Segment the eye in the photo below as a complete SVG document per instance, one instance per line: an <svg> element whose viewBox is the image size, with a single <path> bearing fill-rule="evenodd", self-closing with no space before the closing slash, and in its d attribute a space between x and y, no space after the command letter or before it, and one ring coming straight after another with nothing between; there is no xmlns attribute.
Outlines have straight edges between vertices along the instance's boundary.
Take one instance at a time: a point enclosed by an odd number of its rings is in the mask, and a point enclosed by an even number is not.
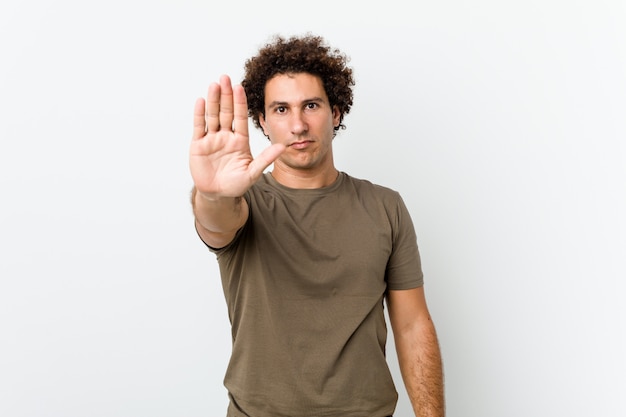
<svg viewBox="0 0 626 417"><path fill-rule="evenodd" d="M315 109L319 107L317 103L313 102L309 102L311 103L307 103L306 108L309 109Z"/></svg>
<svg viewBox="0 0 626 417"><path fill-rule="evenodd" d="M286 107L284 106L278 106L275 108L275 112L278 113L285 113L286 111Z"/></svg>

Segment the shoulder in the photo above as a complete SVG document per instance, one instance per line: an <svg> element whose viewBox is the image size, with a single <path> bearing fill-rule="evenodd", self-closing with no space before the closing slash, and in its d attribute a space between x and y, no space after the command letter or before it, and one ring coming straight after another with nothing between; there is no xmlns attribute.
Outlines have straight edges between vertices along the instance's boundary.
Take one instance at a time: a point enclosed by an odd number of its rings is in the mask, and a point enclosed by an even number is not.
<svg viewBox="0 0 626 417"><path fill-rule="evenodd" d="M363 206L367 207L371 210L377 208L380 213L385 213L386 217L395 229L412 226L412 221L410 213L399 191L386 186L374 183L368 180L351 177L346 174L346 179L347 187L354 190L354 198L358 199Z"/></svg>
<svg viewBox="0 0 626 417"><path fill-rule="evenodd" d="M372 182L366 179L356 178L344 173L341 174L344 176L344 187L354 190L359 196L370 196L387 203L396 203L402 199L399 192L389 187Z"/></svg>

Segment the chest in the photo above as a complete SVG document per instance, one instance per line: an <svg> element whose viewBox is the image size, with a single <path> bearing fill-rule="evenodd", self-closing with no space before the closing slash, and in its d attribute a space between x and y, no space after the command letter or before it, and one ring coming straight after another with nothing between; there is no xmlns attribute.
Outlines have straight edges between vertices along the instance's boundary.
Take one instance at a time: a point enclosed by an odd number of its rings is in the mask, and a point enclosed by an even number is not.
<svg viewBox="0 0 626 417"><path fill-rule="evenodd" d="M371 289L378 292L384 284L386 266L393 247L393 233L390 219L384 206L376 200L363 201L357 198L312 198L308 199L271 201L264 206L251 206L251 224L249 240L264 263L269 275L280 281L280 285L287 287L295 286L294 291L307 293L319 291L325 294L336 292L364 293Z"/></svg>

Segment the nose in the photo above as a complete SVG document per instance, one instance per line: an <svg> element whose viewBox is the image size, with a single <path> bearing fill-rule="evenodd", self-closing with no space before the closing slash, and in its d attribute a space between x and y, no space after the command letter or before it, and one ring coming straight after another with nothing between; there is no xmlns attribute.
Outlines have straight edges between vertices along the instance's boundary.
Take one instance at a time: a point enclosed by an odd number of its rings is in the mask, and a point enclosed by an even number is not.
<svg viewBox="0 0 626 417"><path fill-rule="evenodd" d="M304 114L300 111L295 111L292 113L291 124L291 133L294 135L302 135L308 131L308 125L305 118Z"/></svg>

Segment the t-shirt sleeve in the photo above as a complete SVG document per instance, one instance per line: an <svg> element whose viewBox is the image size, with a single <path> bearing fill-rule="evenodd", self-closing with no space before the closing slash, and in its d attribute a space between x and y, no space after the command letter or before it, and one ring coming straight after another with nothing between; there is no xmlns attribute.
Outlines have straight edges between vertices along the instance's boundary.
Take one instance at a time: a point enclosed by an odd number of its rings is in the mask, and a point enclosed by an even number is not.
<svg viewBox="0 0 626 417"><path fill-rule="evenodd" d="M415 288L419 287L423 285L423 273L421 265L421 260L414 225L409 212L405 204L400 195L397 195L395 206L390 209L390 219L392 227L392 251L387 265L385 277L387 284L389 290L401 290Z"/></svg>

